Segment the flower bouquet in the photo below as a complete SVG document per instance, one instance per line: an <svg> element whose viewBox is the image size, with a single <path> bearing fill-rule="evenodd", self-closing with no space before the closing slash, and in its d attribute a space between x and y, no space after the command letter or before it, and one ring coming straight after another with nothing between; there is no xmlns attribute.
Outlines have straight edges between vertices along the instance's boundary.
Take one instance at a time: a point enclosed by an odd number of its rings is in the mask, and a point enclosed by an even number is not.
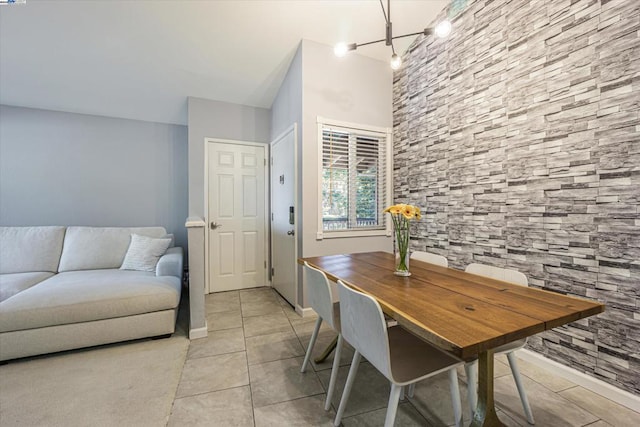
<svg viewBox="0 0 640 427"><path fill-rule="evenodd" d="M407 204L397 204L387 208L382 212L390 214L393 222L394 229L397 247L396 254L396 269L395 274L402 276L410 276L409 265L409 255L408 251L410 230L409 227L409 221L414 218L417 220L421 219L421 212L419 208L415 206Z"/></svg>

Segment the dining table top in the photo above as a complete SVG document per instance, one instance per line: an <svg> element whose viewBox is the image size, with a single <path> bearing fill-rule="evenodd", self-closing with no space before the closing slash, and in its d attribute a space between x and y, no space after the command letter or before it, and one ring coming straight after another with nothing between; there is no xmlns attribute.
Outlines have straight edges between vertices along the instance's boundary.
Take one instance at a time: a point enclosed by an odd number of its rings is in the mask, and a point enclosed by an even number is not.
<svg viewBox="0 0 640 427"><path fill-rule="evenodd" d="M465 360L471 360L482 352L604 311L604 305L598 302L535 288L522 286L412 259L410 265L411 277L395 276L395 255L385 252L360 253L300 258L299 263L307 262L312 266L324 271L328 278L334 281L340 280L350 287L372 296L379 302L384 312L413 333Z"/></svg>

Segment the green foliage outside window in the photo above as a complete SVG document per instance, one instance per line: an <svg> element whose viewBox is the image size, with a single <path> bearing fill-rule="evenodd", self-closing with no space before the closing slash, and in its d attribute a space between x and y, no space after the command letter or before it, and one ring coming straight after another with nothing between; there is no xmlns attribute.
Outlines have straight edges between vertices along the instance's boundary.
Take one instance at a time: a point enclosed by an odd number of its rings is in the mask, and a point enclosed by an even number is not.
<svg viewBox="0 0 640 427"><path fill-rule="evenodd" d="M346 229L348 225L349 209L349 180L348 169L340 168L323 168L322 189L322 204L323 220L325 224L324 229ZM375 170L367 171L357 174L355 182L356 218L356 227L369 227L375 224L379 212L377 188L377 176Z"/></svg>

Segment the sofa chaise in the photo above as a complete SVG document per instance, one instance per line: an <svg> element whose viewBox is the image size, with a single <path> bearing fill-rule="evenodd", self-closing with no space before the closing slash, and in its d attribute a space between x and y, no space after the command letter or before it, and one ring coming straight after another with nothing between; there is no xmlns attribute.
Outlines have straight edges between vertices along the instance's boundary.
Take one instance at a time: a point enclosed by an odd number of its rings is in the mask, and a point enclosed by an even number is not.
<svg viewBox="0 0 640 427"><path fill-rule="evenodd" d="M174 332L182 285L183 255L181 247L168 247L170 237L163 227L115 228L42 226L38 227L0 227L0 361L54 352L148 337L169 335ZM135 266L124 269L123 261L130 258L134 237L142 241L158 242L165 246L157 256L153 271L138 271Z"/></svg>

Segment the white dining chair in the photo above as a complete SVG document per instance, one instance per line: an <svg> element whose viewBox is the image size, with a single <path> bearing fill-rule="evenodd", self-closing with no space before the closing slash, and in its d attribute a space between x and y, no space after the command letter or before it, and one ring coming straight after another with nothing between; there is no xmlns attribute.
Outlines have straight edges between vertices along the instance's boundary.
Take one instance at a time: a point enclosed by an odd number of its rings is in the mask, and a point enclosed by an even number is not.
<svg viewBox="0 0 640 427"><path fill-rule="evenodd" d="M377 301L373 298L350 288L338 280L338 288L343 336L346 341L354 347L355 351L335 420L334 426L340 425L358 369L362 355L392 383L384 427L393 427L400 397L403 387L448 370L456 426L462 426L462 412L456 367L464 365L462 361L447 353L416 337L400 326L387 328L383 313Z"/></svg>
<svg viewBox="0 0 640 427"><path fill-rule="evenodd" d="M305 261L306 281L307 285L306 289L309 306L314 309L318 316L305 356L301 369L301 374L306 371L315 344L317 339L322 322L325 321L333 329L338 333L338 339L334 355L334 359L325 404L325 410L329 410L335 386L343 343L343 338L341 332L339 302L334 302L332 292L331 285L325 273L311 266Z"/></svg>
<svg viewBox="0 0 640 427"><path fill-rule="evenodd" d="M413 259L444 267L448 267L448 261L446 257L434 253L423 251L415 251L411 253L410 258ZM415 388L415 382L408 387L407 393L408 397L413 397Z"/></svg>
<svg viewBox="0 0 640 427"><path fill-rule="evenodd" d="M520 374L516 357L514 352L526 345L526 338L511 342L496 348L494 354L506 354L528 423L535 424L534 418ZM465 270L466 272L503 281L508 282L527 287L529 282L525 274L515 270L508 269L477 263L472 263L467 266ZM465 370L468 382L468 397L472 418L477 404L477 360L465 364Z"/></svg>
<svg viewBox="0 0 640 427"><path fill-rule="evenodd" d="M435 254L430 252L420 251L415 251L410 254L410 259L414 259L416 260L425 262L444 267L448 267L448 262L447 258L441 255Z"/></svg>

